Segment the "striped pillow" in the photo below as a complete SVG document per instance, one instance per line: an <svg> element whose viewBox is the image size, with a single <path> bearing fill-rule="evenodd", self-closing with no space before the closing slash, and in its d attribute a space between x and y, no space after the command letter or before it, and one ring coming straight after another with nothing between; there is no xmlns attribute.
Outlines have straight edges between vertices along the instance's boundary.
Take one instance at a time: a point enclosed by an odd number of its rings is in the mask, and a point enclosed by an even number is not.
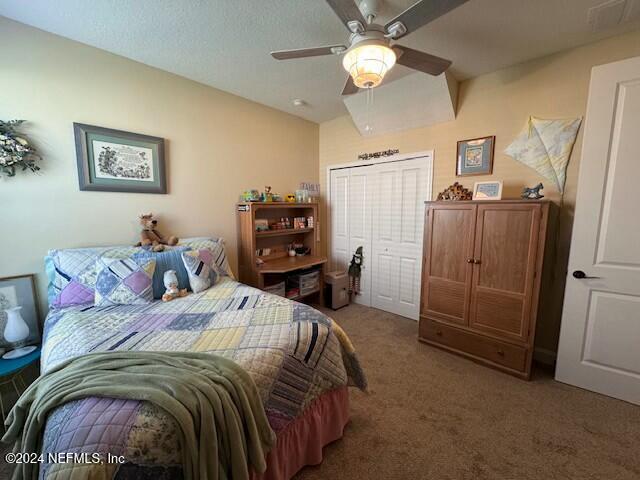
<svg viewBox="0 0 640 480"><path fill-rule="evenodd" d="M235 279L227 258L224 246L224 241L220 238L215 239L204 237L181 239L178 246L187 246L194 250L208 249L212 251L217 270L220 275L226 275L233 279Z"/></svg>
<svg viewBox="0 0 640 480"><path fill-rule="evenodd" d="M217 282L218 276L218 268L215 261L214 253L209 249L202 249L195 251L187 251L182 253L182 259L188 275L191 288L194 293L198 293L209 288Z"/></svg>

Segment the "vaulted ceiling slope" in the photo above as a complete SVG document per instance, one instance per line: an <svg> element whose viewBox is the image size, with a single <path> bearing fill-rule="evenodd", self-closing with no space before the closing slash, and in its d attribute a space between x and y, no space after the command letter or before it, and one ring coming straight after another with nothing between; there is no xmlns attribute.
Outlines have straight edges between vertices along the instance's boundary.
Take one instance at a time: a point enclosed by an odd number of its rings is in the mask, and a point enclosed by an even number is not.
<svg viewBox="0 0 640 480"><path fill-rule="evenodd" d="M339 57L329 56L279 62L269 55L269 51L347 42L348 33L335 14L323 0L125 0L115 2L108 0L0 0L0 15L197 81L316 122L322 122L347 113L340 94L346 77ZM640 0L471 0L462 6L402 39L402 44L453 60L452 74L460 80L593 41L640 28ZM376 23L383 23L413 4L415 0L385 0ZM616 8L598 19L594 29L588 18L589 9L604 3L611 4ZM397 66L388 80L392 81L411 72L404 67ZM304 99L307 105L299 107L293 105L293 99Z"/></svg>

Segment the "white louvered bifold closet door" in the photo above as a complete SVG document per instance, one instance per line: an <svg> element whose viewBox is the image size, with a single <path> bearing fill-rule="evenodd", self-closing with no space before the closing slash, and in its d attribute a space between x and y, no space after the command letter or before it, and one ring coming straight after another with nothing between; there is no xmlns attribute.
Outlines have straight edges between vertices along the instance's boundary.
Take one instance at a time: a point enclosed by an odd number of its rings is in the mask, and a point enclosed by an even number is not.
<svg viewBox="0 0 640 480"><path fill-rule="evenodd" d="M422 257L422 240L424 216L424 202L430 198L431 157L422 157L414 159L332 170L330 175L331 189L330 198L331 220L331 257L333 269L346 270L357 247L362 246L364 255L360 295L354 296L353 301L360 304L371 306L417 320L419 316Z"/></svg>
<svg viewBox="0 0 640 480"><path fill-rule="evenodd" d="M371 306L417 320L419 319L424 211L424 202L427 198L427 170L424 159L415 159L372 166L376 194L372 201L372 283Z"/></svg>

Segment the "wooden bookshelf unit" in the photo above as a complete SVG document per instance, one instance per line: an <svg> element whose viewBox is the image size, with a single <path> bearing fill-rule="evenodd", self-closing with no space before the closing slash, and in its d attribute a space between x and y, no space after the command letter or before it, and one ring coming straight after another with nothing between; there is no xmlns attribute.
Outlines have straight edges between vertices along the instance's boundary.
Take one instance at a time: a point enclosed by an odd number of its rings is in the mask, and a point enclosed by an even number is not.
<svg viewBox="0 0 640 480"><path fill-rule="evenodd" d="M286 280L287 275L317 267L320 271L319 289L291 298L298 301L307 298L321 304L323 281L323 269L327 259L319 254L318 203L258 202L242 202L237 204L238 220L238 238L239 278L241 282L262 289ZM287 246L293 243L300 244L309 249L308 255L292 257L288 256ZM290 219L290 228L285 228L256 231L256 224L268 223L271 227L282 219ZM297 217L313 218L313 224L295 229L293 219ZM263 252L267 249L268 253Z"/></svg>

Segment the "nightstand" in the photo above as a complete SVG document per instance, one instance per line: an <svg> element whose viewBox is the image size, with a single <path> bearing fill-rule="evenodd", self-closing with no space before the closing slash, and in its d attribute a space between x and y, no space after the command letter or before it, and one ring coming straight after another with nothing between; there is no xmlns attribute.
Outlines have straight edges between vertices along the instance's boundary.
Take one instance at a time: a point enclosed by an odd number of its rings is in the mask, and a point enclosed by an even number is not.
<svg viewBox="0 0 640 480"><path fill-rule="evenodd" d="M27 386L22 376L23 371L31 364L40 359L41 349L39 346L36 350L20 358L10 360L0 359L0 387L5 385L11 383L18 397L26 390ZM6 419L5 407L1 389L0 390L0 409L2 413L3 425Z"/></svg>

